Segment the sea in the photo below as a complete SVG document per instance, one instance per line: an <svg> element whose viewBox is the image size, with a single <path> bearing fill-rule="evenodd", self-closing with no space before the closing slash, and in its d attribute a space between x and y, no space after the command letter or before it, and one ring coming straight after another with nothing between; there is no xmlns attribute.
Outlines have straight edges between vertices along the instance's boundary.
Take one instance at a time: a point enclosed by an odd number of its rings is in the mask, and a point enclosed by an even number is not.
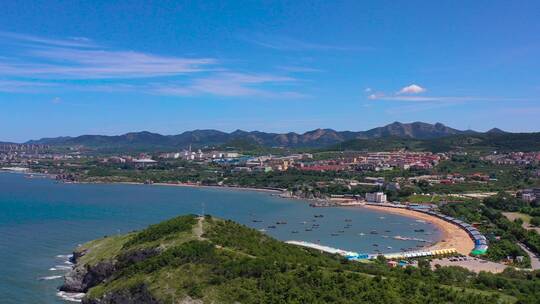
<svg viewBox="0 0 540 304"><path fill-rule="evenodd" d="M52 179L20 174L0 172L0 303L6 304L35 303L66 303L77 299L57 293L58 286L62 284L62 276L71 266L68 259L71 252L79 245L96 238L133 231L175 216L187 214L207 214L233 220L266 233L280 240L302 240L360 253L391 252L427 245L440 239L442 234L435 226L429 223L398 215L352 207L312 208L307 201L281 198L270 193L227 189L121 184L73 184L59 183Z"/></svg>

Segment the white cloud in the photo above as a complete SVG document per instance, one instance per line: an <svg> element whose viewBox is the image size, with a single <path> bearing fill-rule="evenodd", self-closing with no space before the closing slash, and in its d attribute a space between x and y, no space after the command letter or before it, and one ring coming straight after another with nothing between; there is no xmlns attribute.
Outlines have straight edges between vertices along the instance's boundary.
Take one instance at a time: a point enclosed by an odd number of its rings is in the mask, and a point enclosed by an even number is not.
<svg viewBox="0 0 540 304"><path fill-rule="evenodd" d="M362 46L345 46L333 45L321 43L304 41L293 38L282 36L278 36L255 34L248 35L250 36L244 35L240 37L243 40L261 47L277 50L286 51L298 51L302 50L315 51L369 51L374 49L372 47Z"/></svg>
<svg viewBox="0 0 540 304"><path fill-rule="evenodd" d="M0 80L0 92L15 93L42 92L40 91L48 90L57 86L53 83L34 82L32 81L7 80Z"/></svg>
<svg viewBox="0 0 540 304"><path fill-rule="evenodd" d="M366 93L368 93L372 92L372 89L368 87L369 88L365 88L364 91Z"/></svg>
<svg viewBox="0 0 540 304"><path fill-rule="evenodd" d="M426 89L420 86L415 84L411 84L411 85L404 87L396 94L418 94L422 93L426 91Z"/></svg>
<svg viewBox="0 0 540 304"><path fill-rule="evenodd" d="M157 94L170 95L189 95L206 94L224 96L248 96L271 97L284 97L293 98L304 97L304 95L299 93L287 91L268 91L262 89L258 86L266 84L281 84L294 82L296 79L289 77L258 74L251 74L224 72L205 78L196 79L191 83L187 84L179 84L171 83L163 85L158 85L150 89Z"/></svg>
<svg viewBox="0 0 540 304"><path fill-rule="evenodd" d="M4 49L0 48L0 91L18 93L33 93L70 90L75 91L124 92L186 96L206 94L231 97L246 96L293 98L304 97L302 93L290 91L283 86L298 80L289 76L255 73L236 72L232 69L220 66L221 62L213 58L168 56L133 51L117 50L101 46L86 38L80 37L65 39L51 39L12 33L0 32L0 46L4 45L17 46ZM290 71L312 72L317 70L304 67L289 67Z"/></svg>
<svg viewBox="0 0 540 304"><path fill-rule="evenodd" d="M456 102L479 101L527 101L532 100L527 98L516 98L494 97L468 96L386 96L382 94L379 95L373 94L367 97L373 100L393 101L416 102Z"/></svg>
<svg viewBox="0 0 540 304"><path fill-rule="evenodd" d="M136 78L168 76L206 71L210 70L212 65L217 63L216 59L206 58L188 58L168 57L129 51L114 51L99 49L88 49L45 47L47 48L32 49L23 54L28 57L24 58L0 59L0 75L40 78L69 79L85 79Z"/></svg>
<svg viewBox="0 0 540 304"><path fill-rule="evenodd" d="M377 94L370 94L368 97L368 99L375 100L383 96L381 96Z"/></svg>

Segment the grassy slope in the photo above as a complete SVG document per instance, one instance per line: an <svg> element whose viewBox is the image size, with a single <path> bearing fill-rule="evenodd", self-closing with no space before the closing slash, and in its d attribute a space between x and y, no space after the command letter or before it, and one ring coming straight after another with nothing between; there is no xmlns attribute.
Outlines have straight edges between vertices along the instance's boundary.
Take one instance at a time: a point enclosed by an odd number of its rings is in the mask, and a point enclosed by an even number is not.
<svg viewBox="0 0 540 304"><path fill-rule="evenodd" d="M202 299L206 303L326 303L330 302L351 303L432 303L454 301L464 303L502 303L513 302L511 298L487 291L449 287L415 279L403 280L397 278L366 275L360 268L370 266L357 263L347 263L336 257L282 243L256 231L232 222L208 217L203 220L190 216L176 218L151 227L138 233L102 239L83 245L89 251L80 262L94 264L101 260L117 259L119 255L132 250L159 246L164 249L161 254L135 264L125 267L106 283L96 286L89 291L88 297L98 298L106 293L116 290L124 290L144 284L156 298L165 303L172 303L187 297ZM489 299L498 296L498 300Z"/></svg>

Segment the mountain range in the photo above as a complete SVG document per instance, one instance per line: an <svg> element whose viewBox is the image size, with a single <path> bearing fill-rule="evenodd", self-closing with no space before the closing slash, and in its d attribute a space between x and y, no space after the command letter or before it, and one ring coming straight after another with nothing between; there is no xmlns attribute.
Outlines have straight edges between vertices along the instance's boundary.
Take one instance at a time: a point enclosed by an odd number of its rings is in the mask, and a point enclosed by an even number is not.
<svg viewBox="0 0 540 304"><path fill-rule="evenodd" d="M496 128L484 133L470 130L460 130L448 127L441 123L432 124L421 122L405 123L395 122L385 126L375 128L365 131L337 131L330 129L317 129L300 134L292 132L286 133L272 133L256 131L245 131L239 130L229 133L216 130L199 130L187 131L177 135L163 135L146 131L129 133L115 136L95 135L85 135L74 137L66 137L44 138L37 140L31 140L25 143L32 144L45 144L55 146L82 146L92 149L144 149L148 148L159 149L175 149L191 147L219 146L240 143L268 147L285 147L289 148L310 147L323 147L353 140L359 140L393 138L398 138L426 140L458 135L493 134L506 134L506 132Z"/></svg>

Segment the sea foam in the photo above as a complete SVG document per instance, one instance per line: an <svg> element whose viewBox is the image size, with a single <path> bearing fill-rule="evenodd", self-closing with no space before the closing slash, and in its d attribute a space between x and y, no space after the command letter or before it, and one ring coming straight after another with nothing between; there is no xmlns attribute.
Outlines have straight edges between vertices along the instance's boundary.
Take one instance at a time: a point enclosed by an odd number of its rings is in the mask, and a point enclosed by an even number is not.
<svg viewBox="0 0 540 304"><path fill-rule="evenodd" d="M58 292L57 293L57 297L58 296L64 300L66 301L75 302L82 302L82 299L85 295L85 293L76 293L60 291Z"/></svg>
<svg viewBox="0 0 540 304"><path fill-rule="evenodd" d="M56 275L54 276L47 276L39 278L39 280L53 280L62 278L64 276Z"/></svg>

